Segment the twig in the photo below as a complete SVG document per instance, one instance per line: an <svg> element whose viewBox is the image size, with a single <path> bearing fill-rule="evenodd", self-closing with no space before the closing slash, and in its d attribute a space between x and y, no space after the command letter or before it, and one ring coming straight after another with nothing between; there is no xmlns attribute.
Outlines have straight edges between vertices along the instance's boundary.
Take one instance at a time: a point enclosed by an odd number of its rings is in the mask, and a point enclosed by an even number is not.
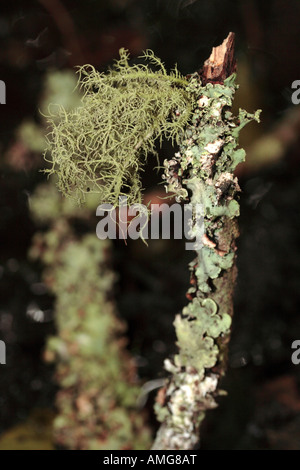
<svg viewBox="0 0 300 470"><path fill-rule="evenodd" d="M192 119L192 124L186 128L179 151L169 162L165 162L166 169L165 176L169 190L175 188L174 178L177 178L181 196L184 190L191 195L189 201L194 207L200 205L204 211L204 234L202 238L203 246L196 249L197 258L190 264L192 286L189 290L187 296L190 302L176 318L174 323L177 336L178 353L173 360L166 359L165 367L171 375L166 384L158 393L156 407L157 417L162 424L157 434L153 449L176 450L192 449L197 445L200 435L200 425L205 416L206 410L217 407L215 398L222 393L219 389L219 382L225 372L227 351L233 308L232 298L236 275L235 256L236 246L235 242L238 235L237 218L239 211L237 196L239 189L237 179L233 174L236 165L244 159L245 153L242 149L237 149L239 130L252 119L258 120L259 112L251 116L241 109L237 121L231 114L230 109L235 90L234 34L230 33L223 43L213 50L200 73L190 76L190 87L199 91L199 100ZM203 229L195 218L191 233L200 235Z"/></svg>

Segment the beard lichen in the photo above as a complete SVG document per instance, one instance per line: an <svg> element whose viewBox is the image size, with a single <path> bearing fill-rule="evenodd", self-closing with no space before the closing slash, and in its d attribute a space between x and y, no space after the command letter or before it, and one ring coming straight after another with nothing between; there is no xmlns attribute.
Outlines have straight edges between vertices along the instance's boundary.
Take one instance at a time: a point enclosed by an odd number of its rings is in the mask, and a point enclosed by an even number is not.
<svg viewBox="0 0 300 470"><path fill-rule="evenodd" d="M129 53L124 49L120 49L120 58L107 73L99 73L91 64L78 68L79 77L78 86L82 89L83 94L80 106L71 111L66 111L63 106L57 105L55 113L49 109L48 121L51 130L47 137L47 148L45 152L45 158L52 166L44 171L49 174L57 173L58 179L58 187L64 195L75 197L79 201L84 201L87 192L98 192L100 201L118 206L119 196L126 196L129 204L141 202L141 187L140 172L149 154L155 154L156 141L161 142L163 138L170 139L173 144L178 142L179 137L190 118L194 103L194 94L188 90L188 81L182 77L176 67L169 75L161 60L151 51L146 51L143 56L147 63L128 65Z"/></svg>

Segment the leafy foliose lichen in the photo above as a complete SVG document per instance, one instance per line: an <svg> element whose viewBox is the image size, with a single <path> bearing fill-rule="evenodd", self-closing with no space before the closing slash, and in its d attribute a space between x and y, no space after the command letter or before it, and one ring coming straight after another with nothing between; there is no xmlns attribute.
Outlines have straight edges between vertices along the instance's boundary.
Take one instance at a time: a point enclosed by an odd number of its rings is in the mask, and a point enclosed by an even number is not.
<svg viewBox="0 0 300 470"><path fill-rule="evenodd" d="M60 105L49 107L48 123L52 127L47 139L46 160L52 164L45 172L58 174L58 188L66 195L70 195L79 200L84 200L87 192L99 192L100 202L110 203L116 206L120 195L127 195L129 204L141 201L141 185L139 173L149 154L155 153L155 143L165 138L177 142L190 117L194 102L194 94L192 90L187 90L188 82L175 68L169 75L161 60L154 55L152 51L146 51L143 57L147 63L129 65L129 55L125 49L120 49L120 58L107 73L99 73L90 65L79 67L79 86L83 92L80 106L71 111L67 111Z"/></svg>
<svg viewBox="0 0 300 470"><path fill-rule="evenodd" d="M222 83L208 83L203 86L200 76L196 73L189 78L188 91L193 91L197 96L197 102L193 109L191 121L187 124L179 146L179 150L172 159L164 162L166 190L173 193L178 201L184 200L203 208L203 226L197 222L197 216L192 222L190 231L203 241L196 249L196 259L190 263L191 277L191 286L187 294L189 303L176 318L174 324L176 332L178 351L172 360L165 360L165 369L171 374L164 388L159 392L155 407L158 420L162 423L152 449L193 449L199 438L199 427L206 410L217 407L216 398L220 392L218 384L225 371L226 354L233 311L232 297L236 274L235 264L236 252L236 239L238 235L237 220L239 213L238 195L240 190L234 171L237 165L245 159L245 151L238 148L239 131L251 120L259 121L260 110L252 114L240 109L238 116L234 116L231 111L232 102L237 88L234 73Z"/></svg>
<svg viewBox="0 0 300 470"><path fill-rule="evenodd" d="M225 333L229 330L231 323L231 318L226 312L221 315L217 313L217 304L211 299L206 299L201 302L198 298L194 298L192 302L183 309L182 316L178 315L175 320L175 325L178 342L178 346L180 351L180 356L175 356L175 364L179 366L189 366L198 372L199 376L203 376L205 368L209 368L214 366L217 360L218 352L218 348L214 341L220 334Z"/></svg>

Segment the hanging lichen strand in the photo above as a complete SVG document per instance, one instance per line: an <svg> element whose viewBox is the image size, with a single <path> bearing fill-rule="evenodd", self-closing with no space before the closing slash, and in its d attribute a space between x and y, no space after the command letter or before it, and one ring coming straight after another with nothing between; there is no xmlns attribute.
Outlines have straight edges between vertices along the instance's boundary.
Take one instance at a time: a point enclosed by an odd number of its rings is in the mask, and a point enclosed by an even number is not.
<svg viewBox="0 0 300 470"><path fill-rule="evenodd" d="M171 161L165 161L165 179L167 183L167 190L175 193L178 198L187 200L193 204L202 204L204 209L204 226L203 245L197 252L197 257L190 265L192 286L189 290L187 296L191 301L176 318L174 323L177 337L178 352L174 359L165 361L165 368L171 375L166 384L158 394L155 407L158 420L162 423L157 435L153 449L193 449L199 440L200 425L205 415L205 411L217 406L215 398L223 392L218 389L219 380L224 373L227 346L233 312L232 297L236 274L235 261L235 240L238 235L237 218L239 211L237 196L240 189L237 180L233 173L237 165L245 159L244 149L237 149L239 132L251 120L259 121L259 111L252 115L240 109L238 117L234 117L230 110L237 87L235 83L236 75L232 74L222 83L202 85L198 73L190 77L188 90L198 95L197 105L194 107L192 121L185 130L179 151ZM195 222L192 228L194 234L199 229Z"/></svg>
<svg viewBox="0 0 300 470"><path fill-rule="evenodd" d="M146 51L143 57L149 64L128 65L128 51L120 49L120 58L108 73L98 73L90 64L79 68L79 86L83 89L82 105L69 113L62 106L50 107L48 121L51 131L48 137L48 147L44 156L51 164L51 168L44 171L58 174L58 188L66 195L70 195L81 201L85 199L85 194L92 191L99 193L100 202L111 203L116 207L119 195L127 195L129 204L141 201L141 185L139 173L148 155L155 153L155 142L167 138L177 143L180 134L189 120L194 102L192 90L187 91L188 81L180 75L176 68L168 75L162 61L153 55L153 51Z"/></svg>

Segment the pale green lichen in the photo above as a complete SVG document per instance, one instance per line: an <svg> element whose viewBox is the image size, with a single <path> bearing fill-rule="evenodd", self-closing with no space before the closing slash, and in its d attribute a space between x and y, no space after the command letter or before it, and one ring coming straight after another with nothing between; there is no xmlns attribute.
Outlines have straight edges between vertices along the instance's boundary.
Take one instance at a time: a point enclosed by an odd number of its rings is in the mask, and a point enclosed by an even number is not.
<svg viewBox="0 0 300 470"><path fill-rule="evenodd" d="M234 169L245 157L244 149L237 149L239 132L251 120L259 121L259 111L253 114L240 110L236 118L230 110L236 89L234 73L222 84L209 84L202 86L199 74L194 74L190 79L188 90L197 94L197 104L194 108L191 123L187 125L181 140L179 150L171 160L164 162L167 191L173 192L178 200L185 200L193 204L203 206L204 226L203 246L196 250L197 257L190 265L192 285L188 292L191 301L176 318L174 323L177 337L178 352L172 361L166 359L165 368L171 375L164 389L163 400L158 398L155 408L158 419L162 424L155 441L153 449L192 449L199 439L199 427L206 410L216 407L215 397L221 392L218 388L219 379L224 372L225 348L230 331L232 311L232 299L235 276L234 264L235 258L235 240L238 234L236 223L236 219L239 214L238 194L240 190L237 179L233 174ZM201 236L203 228L198 226L195 219L192 228L193 233Z"/></svg>
<svg viewBox="0 0 300 470"><path fill-rule="evenodd" d="M69 114L62 107L58 107L58 113L50 119L52 130L49 139L48 157L53 165L49 172L58 174L58 186L64 193L82 199L89 190L100 194L100 201L117 205L119 195L127 195L129 204L141 201L141 185L138 173L149 153L154 152L155 141L166 137L181 145L172 160L164 162L167 191L175 193L176 199L202 205L204 212L204 246L197 250L197 258L190 265L193 283L188 293L191 302L175 320L179 351L172 361L167 360L165 366L171 376L164 390L164 398L155 403L157 415L162 424L153 448L170 449L190 449L198 440L199 426L206 410L215 407L218 383L224 371L225 348L230 330L232 311L232 297L234 280L235 242L237 235L236 219L239 214L238 194L240 189L233 169L246 158L244 150L238 148L239 131L251 120L259 121L259 112L251 114L241 109L236 117L230 112L236 87L234 73L222 84L202 84L198 73L185 80L177 71L168 75L162 63L150 51L144 56L159 68L155 72L147 65L129 66L127 53L122 49L120 61L106 74L100 74L91 66L80 68L80 82L83 92L82 105ZM191 230L197 232L196 220Z"/></svg>
<svg viewBox="0 0 300 470"><path fill-rule="evenodd" d="M57 415L54 421L54 442L62 448L83 450L106 449L144 449L150 445L150 431L146 425L142 411L136 407L140 391L133 359L126 349L125 323L118 317L112 297L113 285L116 277L110 266L109 258L110 244L108 240L98 240L91 232L80 236L74 228L74 220L86 223L87 227L91 220L91 212L86 206L78 207L73 200L63 198L52 183L48 183L38 187L35 193L30 199L31 213L37 223L46 223L48 230L36 233L30 251L30 258L43 263L43 280L50 293L55 295L55 313L56 335L48 338L45 356L47 360L56 362L56 372L55 377L59 390L56 396Z"/></svg>
<svg viewBox="0 0 300 470"><path fill-rule="evenodd" d="M194 101L192 91L186 89L188 82L180 74L176 68L168 74L161 60L154 56L153 51L146 51L143 57L148 63L129 66L127 50L120 49L120 58L108 73L99 73L90 64L79 68L79 85L83 92L81 106L67 112L61 104L50 108L49 124L51 128L45 157L51 164L51 168L45 172L58 174L58 188L66 195L70 195L81 201L89 191L98 193L100 202L111 203L116 207L120 195L128 196L128 204L141 201L141 191L140 172L148 155L155 152L155 143L165 138L177 142L190 117Z"/></svg>
<svg viewBox="0 0 300 470"><path fill-rule="evenodd" d="M194 204L203 204L205 233L209 235L209 243L201 247L191 267L196 279L196 286L190 289L189 293L197 296L183 311L181 316L176 318L175 324L178 340L179 352L174 361L183 366L190 364L202 375L205 367L212 367L217 363L218 348L214 339L230 330L230 318L223 305L218 305L219 314L212 314L202 307L201 298L206 302L214 302L209 296L212 289L210 280L216 279L223 271L230 270L235 258L234 246L229 246L227 251L218 250L218 238L223 229L224 221L233 219L239 215L239 205L236 199L239 189L238 183L232 172L238 163L246 157L243 149L237 149L239 132L251 120L259 120L259 111L252 115L241 109L237 118L230 111L236 87L234 73L223 84L214 85L210 83L203 87L198 75L191 76L189 88L198 94L198 102L193 112L192 123L186 129L178 152L173 159L178 163L178 178L180 185L175 194L182 199L182 188L188 188L185 198ZM168 189L174 190L174 182ZM187 362L187 350L189 358Z"/></svg>
<svg viewBox="0 0 300 470"><path fill-rule="evenodd" d="M231 324L231 318L226 312L220 315L216 313L218 307L212 299L206 299L201 302L198 298L194 298L192 302L183 309L182 316L177 316L174 323L176 330L180 355L176 355L174 360L176 365L181 366L192 366L201 377L204 373L204 369L209 368L214 366L216 362L218 353L218 348L214 341L219 335L228 332Z"/></svg>

